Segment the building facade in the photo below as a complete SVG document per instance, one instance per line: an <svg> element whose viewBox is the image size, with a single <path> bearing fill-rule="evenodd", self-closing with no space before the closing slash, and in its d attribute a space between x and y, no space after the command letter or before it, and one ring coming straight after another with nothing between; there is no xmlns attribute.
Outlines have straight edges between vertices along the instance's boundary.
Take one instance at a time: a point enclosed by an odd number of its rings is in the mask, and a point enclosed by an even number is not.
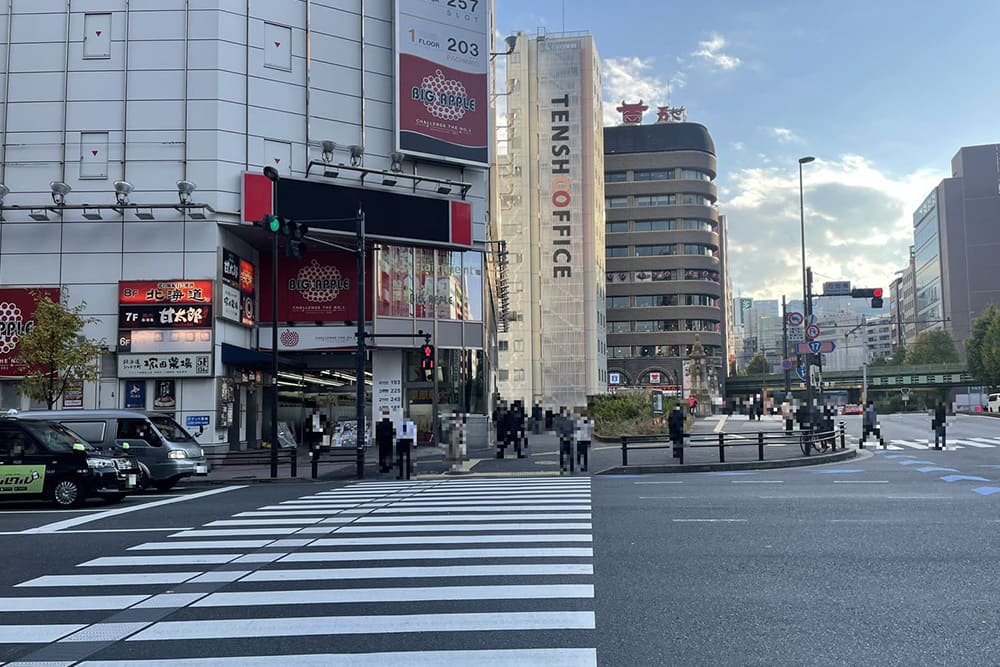
<svg viewBox="0 0 1000 667"><path fill-rule="evenodd" d="M913 216L914 231L913 258L915 295L914 333L943 328L950 333L962 358L975 319L991 305L1000 303L1000 270L995 259L997 249L1000 245L1000 230L995 222L1000 218L1000 143L961 148L952 160L952 177L945 179L931 191Z"/></svg>
<svg viewBox="0 0 1000 667"><path fill-rule="evenodd" d="M518 32L515 47L507 57L506 125L506 152L498 157L499 235L506 245L509 307L507 331L499 335L499 388L504 400L540 403L547 408L586 406L587 396L607 391L604 291L604 214L602 118L600 61L592 36L584 34L527 36Z"/></svg>
<svg viewBox="0 0 1000 667"><path fill-rule="evenodd" d="M630 105L623 105L626 124L604 129L608 332L608 367L613 385L657 388L680 392L687 383L684 365L694 343L700 339L707 355L712 394L716 394L724 372L725 317L724 232L717 209L716 160L714 144L708 130L700 124L677 121L662 108L659 123L640 125L641 116L630 118Z"/></svg>
<svg viewBox="0 0 1000 667"><path fill-rule="evenodd" d="M410 415L429 431L433 412L458 409L485 415L494 385L489 351L496 311L485 248L491 137L489 86L493 3L481 3L463 16L460 31L470 53L444 61L407 38L422 31L460 30L446 8L427 12L419 2L370 3L342 0L255 3L109 0L84 3L7 3L5 56L0 178L3 206L0 234L0 282L11 305L29 289L50 287L71 306L86 303L87 336L106 345L99 383L89 384L62 407L129 407L168 410L204 444L244 447L266 438L271 386L279 392L278 418L297 434L304 415L319 407L331 420L354 417L357 384L365 385L365 402ZM284 239L273 270L271 235L252 224L268 212L309 225L305 257L287 257ZM18 369L9 369L0 383L2 408L29 407L18 393ZM364 377L358 377L355 334L359 318L372 335ZM414 372L427 333L438 354L434 376ZM276 312L281 371L270 378L272 312ZM357 249L330 249L356 244L363 216L368 236L361 275ZM271 270L281 277L275 305ZM25 302L18 310L28 322L31 306ZM260 174L273 168L276 185ZM2 349L13 356L16 339Z"/></svg>

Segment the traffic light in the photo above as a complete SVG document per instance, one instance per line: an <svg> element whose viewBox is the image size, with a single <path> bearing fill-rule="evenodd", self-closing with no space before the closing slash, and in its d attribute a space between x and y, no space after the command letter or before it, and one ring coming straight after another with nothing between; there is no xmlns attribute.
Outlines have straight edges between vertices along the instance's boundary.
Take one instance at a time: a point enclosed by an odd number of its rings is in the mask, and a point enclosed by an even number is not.
<svg viewBox="0 0 1000 667"><path fill-rule="evenodd" d="M871 298L871 303L870 304L872 308L883 308L883 288L855 288L851 290L851 297L856 298Z"/></svg>
<svg viewBox="0 0 1000 667"><path fill-rule="evenodd" d="M420 347L421 361L421 370L422 368L426 380L432 380L435 366L434 355L434 347L429 344L425 344Z"/></svg>
<svg viewBox="0 0 1000 667"><path fill-rule="evenodd" d="M285 248L286 252L286 256L297 259L301 259L305 254L307 247L303 239L308 230L307 226L292 220L282 219L281 232L287 239Z"/></svg>
<svg viewBox="0 0 1000 667"><path fill-rule="evenodd" d="M282 219L273 214L266 214L262 220L254 222L254 226L261 228L271 233L278 233L282 227Z"/></svg>

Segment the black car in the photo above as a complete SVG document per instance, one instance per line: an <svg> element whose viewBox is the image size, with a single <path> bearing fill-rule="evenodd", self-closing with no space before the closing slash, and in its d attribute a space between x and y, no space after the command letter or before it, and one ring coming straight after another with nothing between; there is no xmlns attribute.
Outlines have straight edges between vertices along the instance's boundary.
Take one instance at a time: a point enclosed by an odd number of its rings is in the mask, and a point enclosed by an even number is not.
<svg viewBox="0 0 1000 667"><path fill-rule="evenodd" d="M69 429L54 421L36 420L20 420L15 417L0 418L0 500L49 499L59 506L70 507L81 505L87 498L98 497L110 503L119 502L130 492L137 489L140 473L138 462L123 449L113 453L100 453Z"/></svg>

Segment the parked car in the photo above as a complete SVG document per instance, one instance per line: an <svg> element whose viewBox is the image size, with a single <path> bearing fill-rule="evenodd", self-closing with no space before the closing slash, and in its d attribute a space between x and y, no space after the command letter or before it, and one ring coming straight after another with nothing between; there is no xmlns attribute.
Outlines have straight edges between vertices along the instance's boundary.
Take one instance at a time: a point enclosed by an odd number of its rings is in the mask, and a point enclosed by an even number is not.
<svg viewBox="0 0 1000 667"><path fill-rule="evenodd" d="M863 414L863 410L861 406L854 404L849 404L845 406L842 414L847 415L859 415Z"/></svg>
<svg viewBox="0 0 1000 667"><path fill-rule="evenodd" d="M14 415L8 415L0 419L0 500L47 499L62 507L75 507L92 497L98 497L109 503L120 502L128 493L137 489L141 472L137 460L128 454L127 448L119 448L114 452L100 452L66 427L55 421L36 419L21 419Z"/></svg>
<svg viewBox="0 0 1000 667"><path fill-rule="evenodd" d="M63 410L59 411L35 411L23 412L18 415L21 420L35 419L56 421L75 432L100 451L114 451L125 444L129 444L129 453L138 460L141 471L140 485L144 488L151 486L162 491L170 490L180 479L196 475L208 475L209 468L202 449L193 436L170 417L161 413L130 410Z"/></svg>

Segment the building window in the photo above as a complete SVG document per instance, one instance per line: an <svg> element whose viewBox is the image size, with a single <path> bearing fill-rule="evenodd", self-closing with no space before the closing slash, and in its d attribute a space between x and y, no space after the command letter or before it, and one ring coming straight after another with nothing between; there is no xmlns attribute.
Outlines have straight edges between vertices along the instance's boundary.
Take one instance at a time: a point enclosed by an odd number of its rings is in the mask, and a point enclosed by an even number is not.
<svg viewBox="0 0 1000 667"><path fill-rule="evenodd" d="M689 255L701 255L712 256L714 249L713 247L701 244L684 244L682 254Z"/></svg>
<svg viewBox="0 0 1000 667"><path fill-rule="evenodd" d="M629 250L628 246L606 246L606 257L629 257L628 250Z"/></svg>
<svg viewBox="0 0 1000 667"><path fill-rule="evenodd" d="M710 232L714 230L713 224L709 221L697 219L683 219L680 224L679 228L686 230L704 231L708 231Z"/></svg>
<svg viewBox="0 0 1000 667"><path fill-rule="evenodd" d="M712 177L706 172L700 170L688 169L682 169L680 179L693 180L711 181Z"/></svg>
<svg viewBox="0 0 1000 667"><path fill-rule="evenodd" d="M652 195L636 195L634 198L634 205L637 207L647 207L673 205L675 202L675 195L671 194L656 194Z"/></svg>
<svg viewBox="0 0 1000 667"><path fill-rule="evenodd" d="M609 209L622 208L628 207L628 197L606 197L605 202L605 207Z"/></svg>
<svg viewBox="0 0 1000 667"><path fill-rule="evenodd" d="M689 295L685 297L686 301L686 305L701 306L708 306L713 307L717 305L717 298L709 295Z"/></svg>
<svg viewBox="0 0 1000 667"><path fill-rule="evenodd" d="M618 308L630 308L630 296L609 296L607 299L607 308L611 309Z"/></svg>
<svg viewBox="0 0 1000 667"><path fill-rule="evenodd" d="M628 226L628 222L622 221L617 222L610 222L606 223L606 233L624 233L629 231Z"/></svg>
<svg viewBox="0 0 1000 667"><path fill-rule="evenodd" d="M618 359L629 358L631 355L631 346L608 346L608 359Z"/></svg>
<svg viewBox="0 0 1000 667"><path fill-rule="evenodd" d="M639 295L635 296L635 307L661 307L677 305L677 295L663 294L665 295Z"/></svg>
<svg viewBox="0 0 1000 667"><path fill-rule="evenodd" d="M605 182L607 183L624 182L628 180L626 171L611 171L609 172L605 172Z"/></svg>
<svg viewBox="0 0 1000 667"><path fill-rule="evenodd" d="M657 244L655 245L641 245L635 246L635 256L639 257L648 256L652 256L671 255L675 254L675 244Z"/></svg>
<svg viewBox="0 0 1000 667"><path fill-rule="evenodd" d="M513 369L513 380L517 382L523 382L525 377L525 373L524 369Z"/></svg>
<svg viewBox="0 0 1000 667"><path fill-rule="evenodd" d="M713 201L704 195L688 193L683 193L676 196L676 203L683 205L691 205L712 206Z"/></svg>
<svg viewBox="0 0 1000 667"><path fill-rule="evenodd" d="M648 170L636 170L634 173L634 181L640 181L670 180L675 178L675 170L671 168L672 169Z"/></svg>
<svg viewBox="0 0 1000 667"><path fill-rule="evenodd" d="M498 381L507 381L509 378L509 371L505 369L498 369Z"/></svg>
<svg viewBox="0 0 1000 667"><path fill-rule="evenodd" d="M658 219L654 220L637 220L633 222L633 231L639 232L642 231L667 231L676 229L675 221L668 219Z"/></svg>
<svg viewBox="0 0 1000 667"><path fill-rule="evenodd" d="M513 342L513 352L524 352L524 343L523 339L515 339Z"/></svg>
<svg viewBox="0 0 1000 667"><path fill-rule="evenodd" d="M501 351L506 351L510 348L509 347L508 341L503 340L499 340L498 343L498 350Z"/></svg>
<svg viewBox="0 0 1000 667"><path fill-rule="evenodd" d="M608 323L608 333L617 334L631 333L632 322L628 321L613 321Z"/></svg>

